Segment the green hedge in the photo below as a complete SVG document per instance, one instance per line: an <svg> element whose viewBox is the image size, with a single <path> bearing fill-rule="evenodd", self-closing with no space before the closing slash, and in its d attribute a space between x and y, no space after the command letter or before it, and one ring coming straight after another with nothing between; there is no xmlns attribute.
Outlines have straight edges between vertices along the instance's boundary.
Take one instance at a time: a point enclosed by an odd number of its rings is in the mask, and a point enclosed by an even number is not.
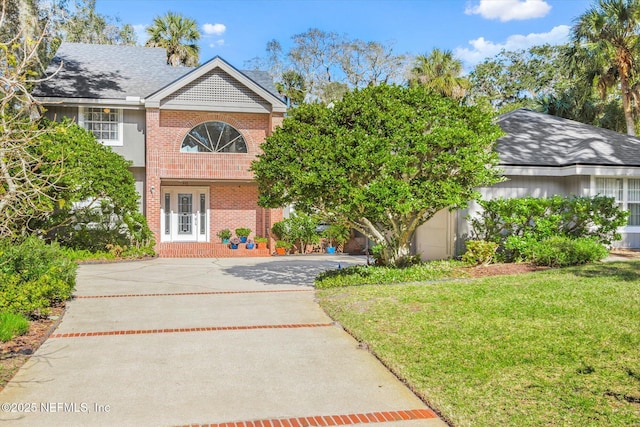
<svg viewBox="0 0 640 427"><path fill-rule="evenodd" d="M57 244L47 244L35 237L30 237L20 242L14 242L7 240L0 241L0 311L32 316L44 315L53 304L70 298L75 285L77 264L66 256Z"/></svg>
<svg viewBox="0 0 640 427"><path fill-rule="evenodd" d="M608 256L608 250L601 244L590 238L585 238L573 239L561 236L554 236L532 244L527 250L527 259L534 264L552 267L561 267L584 264L596 261L599 261Z"/></svg>
<svg viewBox="0 0 640 427"><path fill-rule="evenodd" d="M470 220L474 239L495 243L499 245L496 259L505 262L527 261L547 265L559 266L580 264L605 257L607 252L604 246L621 237L617 229L627 223L628 212L623 211L615 204L614 199L602 196L588 197L567 197L556 196L549 198L522 198L487 200L479 202L483 210ZM568 251L563 254L557 251L562 248Z"/></svg>
<svg viewBox="0 0 640 427"><path fill-rule="evenodd" d="M612 198L602 196L588 197L567 197L555 196L550 198L522 198L487 200L480 201L483 211L470 219L475 239L495 242L502 246L507 238L513 236L531 238L538 241L555 236L565 236L571 238L590 237L603 244L609 244L614 240L621 239L617 229L626 224L628 213L620 209Z"/></svg>

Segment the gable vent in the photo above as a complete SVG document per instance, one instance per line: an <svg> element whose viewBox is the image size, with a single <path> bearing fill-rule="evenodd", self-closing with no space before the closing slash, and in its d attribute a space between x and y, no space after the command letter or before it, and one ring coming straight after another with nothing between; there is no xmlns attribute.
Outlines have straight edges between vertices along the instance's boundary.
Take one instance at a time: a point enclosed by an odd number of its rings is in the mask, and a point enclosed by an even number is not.
<svg viewBox="0 0 640 427"><path fill-rule="evenodd" d="M249 89L235 80L235 79L220 69L216 69L211 72L197 79L183 87L163 100L162 105L172 105L194 103L201 104L219 104L245 106L251 104L257 104L268 109L269 103Z"/></svg>

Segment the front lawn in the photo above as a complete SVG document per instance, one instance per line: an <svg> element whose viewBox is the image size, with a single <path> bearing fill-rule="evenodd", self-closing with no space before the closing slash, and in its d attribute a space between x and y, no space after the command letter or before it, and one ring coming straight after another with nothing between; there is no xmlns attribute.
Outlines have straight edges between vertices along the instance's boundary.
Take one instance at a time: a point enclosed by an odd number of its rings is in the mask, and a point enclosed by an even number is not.
<svg viewBox="0 0 640 427"><path fill-rule="evenodd" d="M318 290L323 308L357 338L362 341L448 421L457 426L550 426L619 426L640 425L640 261L593 265L525 274L412 285L372 285Z"/></svg>

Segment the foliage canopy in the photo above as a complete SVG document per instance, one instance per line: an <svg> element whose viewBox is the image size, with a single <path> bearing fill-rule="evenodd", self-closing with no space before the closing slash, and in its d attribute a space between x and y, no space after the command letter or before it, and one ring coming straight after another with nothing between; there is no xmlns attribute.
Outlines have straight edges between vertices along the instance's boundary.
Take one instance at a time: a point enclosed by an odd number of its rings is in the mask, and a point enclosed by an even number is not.
<svg viewBox="0 0 640 427"><path fill-rule="evenodd" d="M299 211L324 214L329 221L344 223L360 231L385 248L383 258L389 264L405 264L410 254L410 245L416 228L442 209L460 207L476 196L475 188L496 183L502 179L495 167L499 159L493 149L494 142L502 133L489 116L476 107L464 106L452 99L435 94L420 86L408 88L383 84L349 92L332 109L318 104L307 104L294 109L279 128L262 145L263 152L252 165L260 192L259 204L272 207L294 204Z"/></svg>
<svg viewBox="0 0 640 427"><path fill-rule="evenodd" d="M95 250L105 250L108 244L127 245L146 245L151 240L151 233L138 207L139 196L135 188L135 179L129 170L130 162L97 141L91 132L66 120L60 123L45 121L42 126L48 130L40 136L36 155L44 160L44 170L60 177L57 185L49 191L50 198L56 201L55 209L44 220L29 224L31 228L70 247Z"/></svg>

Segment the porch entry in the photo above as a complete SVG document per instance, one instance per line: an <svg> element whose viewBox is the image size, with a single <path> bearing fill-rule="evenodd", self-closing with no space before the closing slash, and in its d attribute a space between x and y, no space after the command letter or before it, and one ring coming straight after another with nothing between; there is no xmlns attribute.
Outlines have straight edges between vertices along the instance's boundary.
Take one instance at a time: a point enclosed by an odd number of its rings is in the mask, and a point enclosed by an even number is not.
<svg viewBox="0 0 640 427"><path fill-rule="evenodd" d="M209 187L163 187L161 193L161 241L172 242L209 242Z"/></svg>

